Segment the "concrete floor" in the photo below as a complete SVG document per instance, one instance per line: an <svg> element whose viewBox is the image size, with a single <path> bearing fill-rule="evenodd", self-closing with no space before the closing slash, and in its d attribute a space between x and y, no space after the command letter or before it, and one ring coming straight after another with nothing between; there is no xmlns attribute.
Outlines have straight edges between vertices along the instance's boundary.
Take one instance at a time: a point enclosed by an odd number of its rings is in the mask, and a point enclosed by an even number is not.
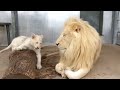
<svg viewBox="0 0 120 90"><path fill-rule="evenodd" d="M112 45L103 45L102 50L100 57L98 61L94 66L93 69L82 79L120 79L120 46ZM8 51L7 52L1 53L0 56L0 77L1 79L3 75L8 66L9 62L8 61L9 54L12 52ZM54 79L59 79L62 77L57 77ZM0 49L2 49L1 47Z"/></svg>
<svg viewBox="0 0 120 90"><path fill-rule="evenodd" d="M85 76L84 79L120 79L120 46L112 45L103 45L102 50L100 57L98 61L95 65L93 69L92 68L91 72L87 73L89 74Z"/></svg>
<svg viewBox="0 0 120 90"><path fill-rule="evenodd" d="M1 53L0 54L0 79L1 79L5 71L8 67L9 63L9 54L12 52L8 51L7 52ZM0 47L0 50L3 48L5 47Z"/></svg>

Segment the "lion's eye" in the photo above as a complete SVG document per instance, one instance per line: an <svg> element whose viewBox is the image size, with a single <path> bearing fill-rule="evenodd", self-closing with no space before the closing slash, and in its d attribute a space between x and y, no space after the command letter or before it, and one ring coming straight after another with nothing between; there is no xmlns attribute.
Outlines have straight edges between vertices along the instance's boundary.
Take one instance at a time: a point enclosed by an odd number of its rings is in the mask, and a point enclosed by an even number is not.
<svg viewBox="0 0 120 90"><path fill-rule="evenodd" d="M35 43L38 44L38 42Z"/></svg>

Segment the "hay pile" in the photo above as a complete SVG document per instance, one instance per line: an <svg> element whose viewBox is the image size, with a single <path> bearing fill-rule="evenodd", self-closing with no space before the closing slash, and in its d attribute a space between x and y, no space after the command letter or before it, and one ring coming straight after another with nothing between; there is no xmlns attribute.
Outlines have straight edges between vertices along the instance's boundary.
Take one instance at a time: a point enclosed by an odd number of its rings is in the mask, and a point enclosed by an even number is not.
<svg viewBox="0 0 120 90"><path fill-rule="evenodd" d="M9 78L7 79L30 79L28 78L33 79L51 79L56 77L56 76L60 77L60 75L56 72L55 71L55 65L57 64L60 57L59 56L58 48L54 46L47 46L43 47L41 51L42 55L42 69L38 70L36 67L37 59L36 60L36 55L33 51L29 50L16 51L12 53L9 57L9 68L7 69L5 74L3 78L5 79Z"/></svg>

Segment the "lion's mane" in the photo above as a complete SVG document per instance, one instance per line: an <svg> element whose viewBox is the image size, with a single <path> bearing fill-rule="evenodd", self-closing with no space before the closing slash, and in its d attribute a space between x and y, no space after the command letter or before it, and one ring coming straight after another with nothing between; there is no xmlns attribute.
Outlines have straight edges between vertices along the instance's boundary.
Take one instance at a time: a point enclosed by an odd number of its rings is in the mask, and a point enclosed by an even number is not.
<svg viewBox="0 0 120 90"><path fill-rule="evenodd" d="M65 65L67 66L65 67L69 67L73 70L79 70L81 68L86 68L91 69L94 63L95 63L99 56L101 51L101 45L102 47L101 39L99 35L99 34L94 27L93 27L87 22L81 19L76 18L72 17L73 18L69 18L65 23L64 27L65 29L70 28L68 29L74 30L75 28L75 24L80 27L80 30L77 35L77 38L70 43L70 45L65 52L63 56L62 54L61 58L64 58L59 61ZM74 26L71 26L71 23L74 23ZM69 33L69 30L68 31Z"/></svg>

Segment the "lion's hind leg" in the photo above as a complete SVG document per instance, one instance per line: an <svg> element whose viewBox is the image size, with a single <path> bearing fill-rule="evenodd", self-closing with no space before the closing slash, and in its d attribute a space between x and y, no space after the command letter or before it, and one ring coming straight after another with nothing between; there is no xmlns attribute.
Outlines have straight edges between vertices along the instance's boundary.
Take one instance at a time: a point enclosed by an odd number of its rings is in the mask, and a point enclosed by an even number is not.
<svg viewBox="0 0 120 90"><path fill-rule="evenodd" d="M77 71L73 71L69 69L66 69L65 71L65 75L70 79L80 79L86 75L90 70L91 69L80 69Z"/></svg>

